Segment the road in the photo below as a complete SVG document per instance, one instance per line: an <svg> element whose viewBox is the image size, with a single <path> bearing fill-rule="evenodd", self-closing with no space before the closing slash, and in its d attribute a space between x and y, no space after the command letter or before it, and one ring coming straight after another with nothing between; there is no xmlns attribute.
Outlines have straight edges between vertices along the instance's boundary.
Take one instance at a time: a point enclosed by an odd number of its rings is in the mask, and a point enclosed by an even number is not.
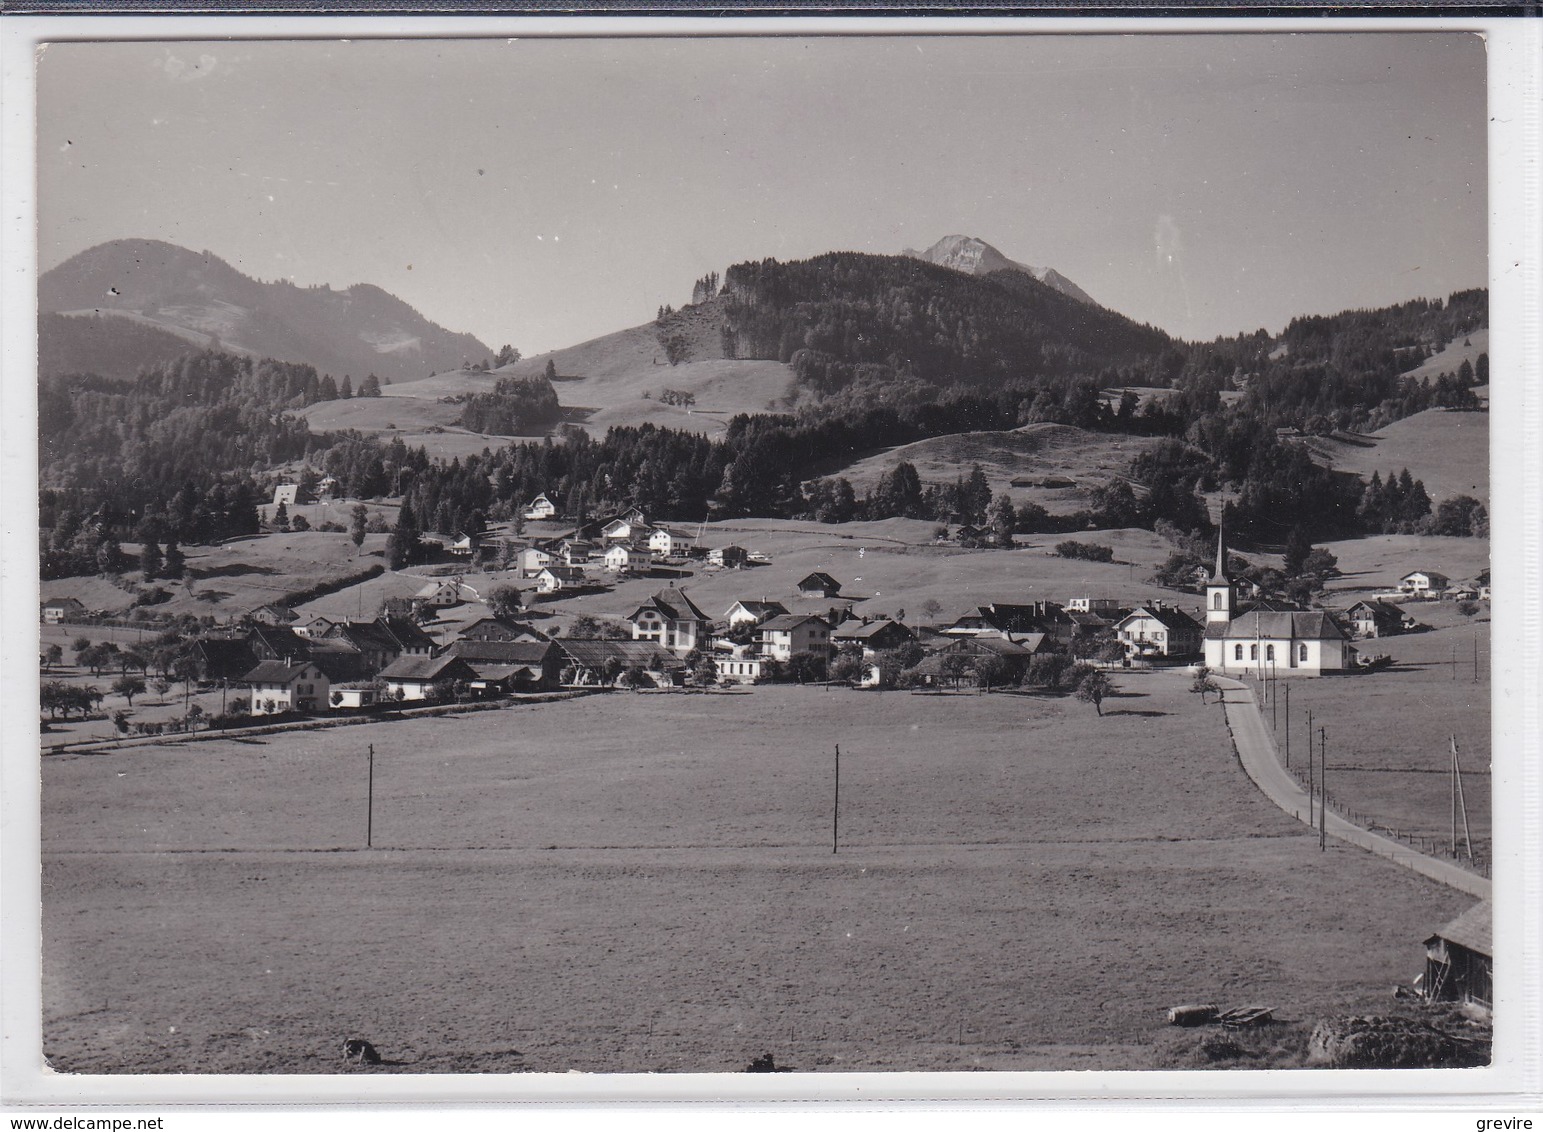
<svg viewBox="0 0 1543 1132"><path fill-rule="evenodd" d="M1213 676L1213 680L1222 688L1226 715L1237 753L1246 772L1263 793L1286 812L1305 823L1309 822L1309 802L1306 790L1281 766L1275 745L1249 686L1237 680ZM1400 842L1363 829L1330 811L1326 813L1326 833L1336 839L1358 846L1448 886L1485 900L1491 897L1491 881L1445 860L1425 855Z"/></svg>

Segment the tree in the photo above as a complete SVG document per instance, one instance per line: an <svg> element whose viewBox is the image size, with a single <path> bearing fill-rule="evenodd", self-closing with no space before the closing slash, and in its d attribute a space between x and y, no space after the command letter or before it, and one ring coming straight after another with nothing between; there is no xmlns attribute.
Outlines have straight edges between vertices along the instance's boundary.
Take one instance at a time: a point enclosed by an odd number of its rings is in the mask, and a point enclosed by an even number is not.
<svg viewBox="0 0 1543 1132"><path fill-rule="evenodd" d="M339 395L340 399L351 399L353 396L353 390L351 376L345 374L339 390Z"/></svg>
<svg viewBox="0 0 1543 1132"><path fill-rule="evenodd" d="M310 523L304 515L295 515L290 525L292 531L299 532L310 530Z"/></svg>
<svg viewBox="0 0 1543 1132"><path fill-rule="evenodd" d="M558 375L555 366L554 359L548 358L543 371L545 379L549 382L555 381Z"/></svg>
<svg viewBox="0 0 1543 1132"><path fill-rule="evenodd" d="M788 676L800 683L821 681L826 678L827 668L827 658L822 654L806 651L801 651L791 655L787 663Z"/></svg>
<svg viewBox="0 0 1543 1132"><path fill-rule="evenodd" d="M511 364L521 359L521 352L510 344L505 344L498 352L494 360L497 366L503 366Z"/></svg>
<svg viewBox="0 0 1543 1132"><path fill-rule="evenodd" d="M1337 556L1325 549L1314 547L1303 559L1300 572L1302 576L1312 579L1321 585L1324 580L1339 575Z"/></svg>
<svg viewBox="0 0 1543 1132"><path fill-rule="evenodd" d="M698 658L692 670L693 679L698 684L705 687L713 684L717 681L718 675L717 665L711 654L703 652Z"/></svg>
<svg viewBox="0 0 1543 1132"><path fill-rule="evenodd" d="M146 684L140 677L125 675L116 680L111 686L111 690L115 693L124 696L130 706L135 695L143 694L146 690Z"/></svg>
<svg viewBox="0 0 1543 1132"><path fill-rule="evenodd" d="M160 572L162 577L174 580L182 579L186 571L185 560L185 555L175 539L168 539L165 546L163 563Z"/></svg>
<svg viewBox="0 0 1543 1132"><path fill-rule="evenodd" d="M350 537L356 548L361 548L366 536L368 519L368 510L363 503L357 503L351 510Z"/></svg>
<svg viewBox="0 0 1543 1132"><path fill-rule="evenodd" d="M163 700L169 692L171 688L170 681L162 677L155 680L151 685L159 697Z"/></svg>
<svg viewBox="0 0 1543 1132"><path fill-rule="evenodd" d="M928 622L934 622L943 611L943 607L937 599L933 598L928 598L922 604L921 609Z"/></svg>
<svg viewBox="0 0 1543 1132"><path fill-rule="evenodd" d="M1293 527L1288 535L1283 554L1283 565L1285 574L1289 577L1296 577L1302 574L1304 562L1312 549L1311 541L1305 529L1298 525Z"/></svg>
<svg viewBox="0 0 1543 1132"><path fill-rule="evenodd" d="M44 663L45 669L62 663L63 657L63 648L58 644L50 644L45 651L44 656Z"/></svg>
<svg viewBox="0 0 1543 1132"><path fill-rule="evenodd" d="M492 588L486 596L485 601L493 615L500 618L513 617L523 609L522 592L512 584L501 584Z"/></svg>
<svg viewBox="0 0 1543 1132"><path fill-rule="evenodd" d="M282 501L277 505L274 515L272 523L275 530L280 531L287 531L289 528L289 521L287 507L286 503Z"/></svg>
<svg viewBox="0 0 1543 1132"><path fill-rule="evenodd" d="M142 573L142 579L146 582L154 581L162 567L163 562L161 550L157 543L152 539L147 539L142 545L139 562Z"/></svg>
<svg viewBox="0 0 1543 1132"><path fill-rule="evenodd" d="M996 545L1010 549L1014 544L1013 534L1017 526L1017 517L1015 508L1009 496L1004 493L996 496L989 513L989 522Z"/></svg>
<svg viewBox="0 0 1543 1132"><path fill-rule="evenodd" d="M1076 695L1079 700L1093 703L1099 716L1102 715L1101 704L1103 699L1113 691L1113 684L1107 674L1099 669L1086 674L1077 686Z"/></svg>
<svg viewBox="0 0 1543 1132"><path fill-rule="evenodd" d="M388 541L387 554L388 563L391 569L396 570L415 561L420 553L420 531L410 505L404 501L400 508L397 522Z"/></svg>
<svg viewBox="0 0 1543 1132"><path fill-rule="evenodd" d="M861 681L867 674L868 665L864 662L860 651L842 652L830 667L829 676L832 681L855 684Z"/></svg>
<svg viewBox="0 0 1543 1132"><path fill-rule="evenodd" d="M380 381L377 376L371 373L361 382L356 396L362 398L381 397Z"/></svg>
<svg viewBox="0 0 1543 1132"><path fill-rule="evenodd" d="M197 730L197 726L199 722L205 715L204 709L196 703L189 706L185 714L185 718L187 729L191 732Z"/></svg>
<svg viewBox="0 0 1543 1132"><path fill-rule="evenodd" d="M1203 665L1197 669L1189 691L1200 694L1202 703L1206 702L1205 698L1208 693L1219 691L1218 687L1210 677L1210 669Z"/></svg>
<svg viewBox="0 0 1543 1132"><path fill-rule="evenodd" d="M963 679L975 672L975 663L974 658L964 653L952 652L944 656L941 662L941 668L942 674L951 680L957 686Z"/></svg>

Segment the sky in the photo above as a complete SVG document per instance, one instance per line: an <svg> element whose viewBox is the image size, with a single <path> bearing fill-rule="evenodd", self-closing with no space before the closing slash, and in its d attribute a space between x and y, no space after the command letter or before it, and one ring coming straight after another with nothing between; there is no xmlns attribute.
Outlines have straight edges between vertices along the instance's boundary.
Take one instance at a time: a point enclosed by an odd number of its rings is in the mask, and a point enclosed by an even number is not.
<svg viewBox="0 0 1543 1132"><path fill-rule="evenodd" d="M979 236L1016 261L1056 268L1106 306L1190 340L1283 327L1291 317L1438 296L1487 283L1485 44L1470 33L1246 34L356 41L210 41L49 44L38 63L39 268L116 237L151 237L214 254L258 279L384 287L442 326L532 354L649 321L660 304L688 302L695 278L746 259L796 259L835 250L893 254L956 233Z"/></svg>

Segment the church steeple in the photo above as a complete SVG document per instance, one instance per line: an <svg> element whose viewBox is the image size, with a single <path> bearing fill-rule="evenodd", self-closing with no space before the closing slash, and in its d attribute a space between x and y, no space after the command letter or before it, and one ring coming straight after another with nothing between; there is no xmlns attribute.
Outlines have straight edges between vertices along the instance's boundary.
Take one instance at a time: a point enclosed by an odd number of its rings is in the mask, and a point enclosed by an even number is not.
<svg viewBox="0 0 1543 1132"><path fill-rule="evenodd" d="M1206 623L1226 624L1234 618L1236 609L1236 591L1229 576L1227 566L1227 555L1224 530L1219 523L1217 559L1210 582L1206 587Z"/></svg>

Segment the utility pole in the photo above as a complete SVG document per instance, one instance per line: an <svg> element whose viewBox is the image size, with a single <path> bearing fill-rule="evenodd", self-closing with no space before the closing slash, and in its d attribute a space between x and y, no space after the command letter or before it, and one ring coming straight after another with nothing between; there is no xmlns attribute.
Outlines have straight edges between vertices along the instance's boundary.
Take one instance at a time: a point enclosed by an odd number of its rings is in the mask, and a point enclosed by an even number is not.
<svg viewBox="0 0 1543 1132"><path fill-rule="evenodd" d="M835 781L833 811L833 854L838 853L839 841L839 770L840 764L839 743L835 747Z"/></svg>
<svg viewBox="0 0 1543 1132"><path fill-rule="evenodd" d="M1314 810L1315 788L1313 748L1313 714L1310 708L1307 713L1308 717L1307 735L1309 742L1308 752L1309 756L1309 820L1310 828L1314 828L1314 821L1315 817Z"/></svg>
<svg viewBox="0 0 1543 1132"><path fill-rule="evenodd" d="M1475 625L1473 636L1473 683L1479 683L1479 664L1480 660L1479 647L1477 636L1477 628Z"/></svg>
<svg viewBox="0 0 1543 1132"><path fill-rule="evenodd" d="M1459 808L1462 816L1464 839L1468 861L1473 862L1471 836L1462 784L1459 758L1455 735L1451 739L1452 764L1454 791L1454 816L1452 841L1454 860L1457 856L1456 841L1456 818Z"/></svg>
<svg viewBox="0 0 1543 1132"><path fill-rule="evenodd" d="M368 778L367 801L367 848L372 848L373 806L373 744L370 744L368 750Z"/></svg>
<svg viewBox="0 0 1543 1132"><path fill-rule="evenodd" d="M1290 770L1290 712L1289 695L1290 683L1286 687L1286 700L1284 716L1285 720L1285 765L1286 769Z"/></svg>
<svg viewBox="0 0 1543 1132"><path fill-rule="evenodd" d="M1278 674L1272 664L1271 675L1271 684L1272 728L1278 731L1279 727L1277 710L1278 706Z"/></svg>
<svg viewBox="0 0 1543 1132"><path fill-rule="evenodd" d="M1319 812L1319 844L1320 852L1325 851L1326 843L1326 731L1320 727L1319 794L1320 801Z"/></svg>

